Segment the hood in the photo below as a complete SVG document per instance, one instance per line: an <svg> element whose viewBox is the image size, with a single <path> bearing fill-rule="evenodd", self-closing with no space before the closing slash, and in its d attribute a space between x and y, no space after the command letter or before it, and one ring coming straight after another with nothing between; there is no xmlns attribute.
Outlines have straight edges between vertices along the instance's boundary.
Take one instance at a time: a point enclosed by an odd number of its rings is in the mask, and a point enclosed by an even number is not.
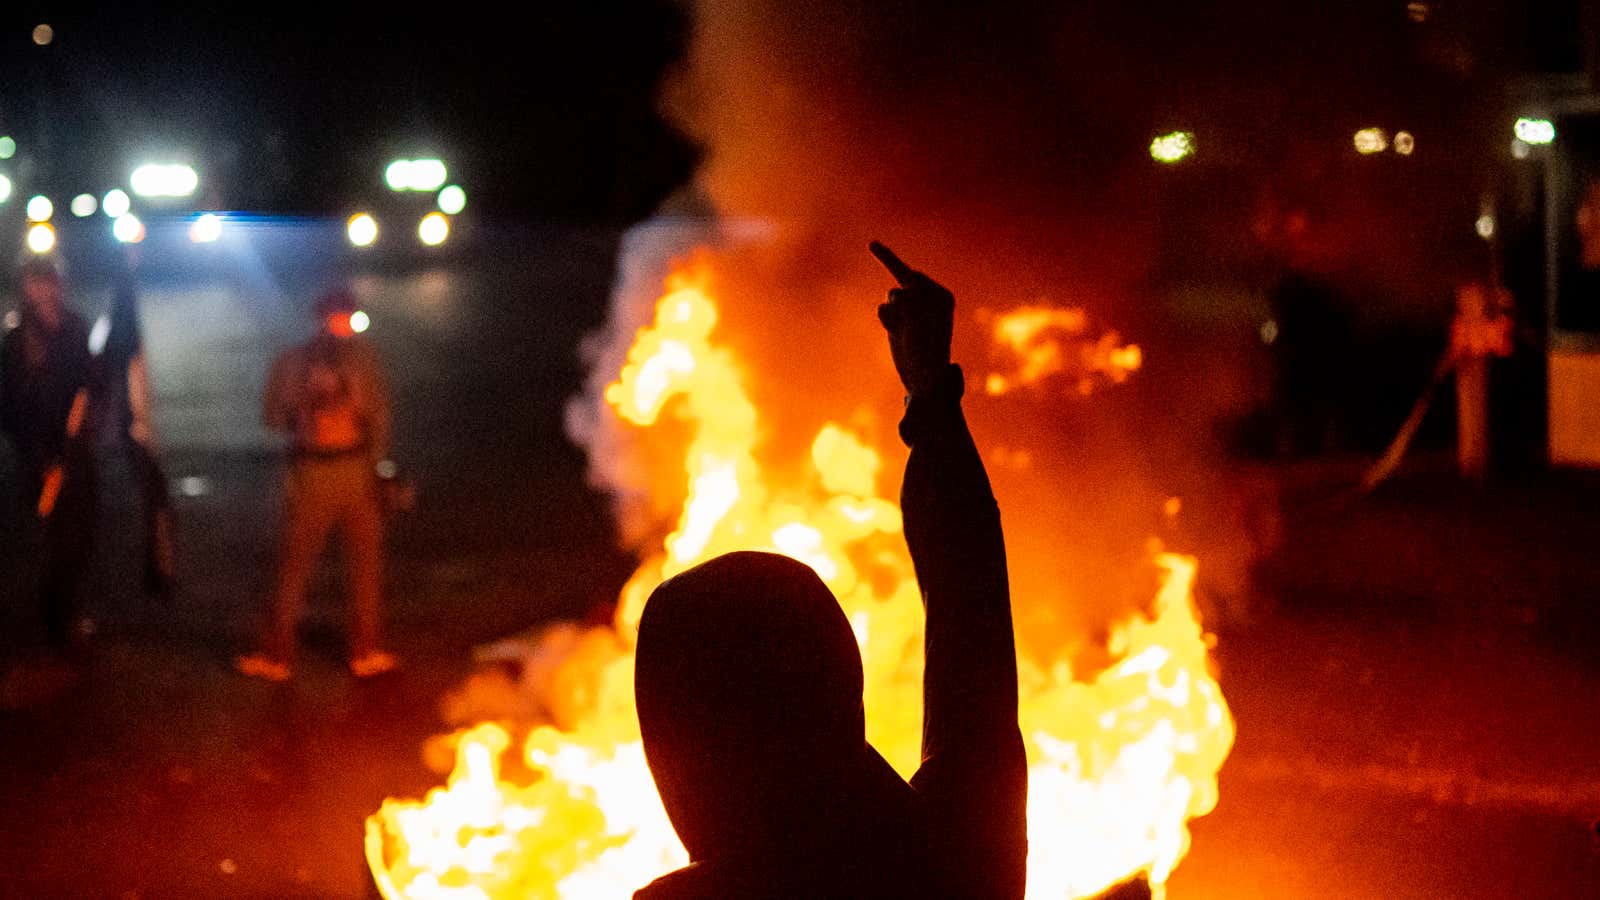
<svg viewBox="0 0 1600 900"><path fill-rule="evenodd" d="M664 582L650 595L640 620L634 690L647 761L673 825L693 860L766 857L814 849L836 841L851 823L864 823L908 802L910 789L865 742L860 654L850 624L832 594L811 569L785 556L741 551L718 557Z"/></svg>

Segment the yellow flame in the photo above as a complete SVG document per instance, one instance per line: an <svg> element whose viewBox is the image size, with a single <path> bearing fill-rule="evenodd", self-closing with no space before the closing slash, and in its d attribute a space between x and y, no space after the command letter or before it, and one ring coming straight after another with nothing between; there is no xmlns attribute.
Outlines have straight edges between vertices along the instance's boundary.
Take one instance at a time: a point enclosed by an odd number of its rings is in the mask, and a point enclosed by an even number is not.
<svg viewBox="0 0 1600 900"><path fill-rule="evenodd" d="M660 579L733 549L769 549L808 563L839 598L862 648L869 739L903 775L915 771L920 755L922 610L896 504L877 489L881 455L859 436L831 422L817 432L806 472L783 482L755 458L761 425L732 355L711 340L718 316L700 273L680 273L670 281L652 324L640 330L618 379L603 394L619 419L649 429L667 412L691 425L685 450L680 522L624 587L614 627L593 629L572 646L570 629L551 629L547 642L567 649L542 698L553 722L530 730L518 759L528 774L509 776L500 768L513 739L502 724L482 724L458 735L456 766L445 785L421 800L389 799L367 822L366 854L379 890L389 900L462 900L622 897L687 860L660 804L645 764L632 699L632 650L642 603ZM1110 649L1120 660L1088 681L1076 680L1067 659L1021 664L1021 723L1030 759L1028 895L1035 899L1089 897L1134 874L1146 873L1158 894L1190 844L1186 820L1210 811L1217 801L1216 774L1232 745L1234 723L1208 666L1208 645L1189 593L1196 567L1190 558L1162 553L1163 583L1148 616L1135 616L1112 630ZM1054 310L996 330L1028 346L1036 323L1063 322Z"/></svg>

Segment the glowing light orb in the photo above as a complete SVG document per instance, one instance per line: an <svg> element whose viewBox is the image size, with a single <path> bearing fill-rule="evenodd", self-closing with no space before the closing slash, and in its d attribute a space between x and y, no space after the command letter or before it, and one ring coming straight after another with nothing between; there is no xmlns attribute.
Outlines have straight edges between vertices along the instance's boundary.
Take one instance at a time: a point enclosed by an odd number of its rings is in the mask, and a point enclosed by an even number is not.
<svg viewBox="0 0 1600 900"><path fill-rule="evenodd" d="M1150 155L1155 161L1168 164L1176 163L1194 154L1194 138L1192 133L1184 131L1176 131L1153 139L1150 146Z"/></svg>
<svg viewBox="0 0 1600 900"><path fill-rule="evenodd" d="M50 252L56 244L56 235L54 229L47 223L40 222L35 224L28 229L26 236L26 243L29 250L35 254L44 254Z"/></svg>
<svg viewBox="0 0 1600 900"><path fill-rule="evenodd" d="M135 169L130 177L130 185L136 195L143 197L186 197L192 195L198 187L198 175L192 167L182 164L144 164Z"/></svg>
<svg viewBox="0 0 1600 900"><path fill-rule="evenodd" d="M1476 232L1482 239L1487 240L1492 239L1495 233L1497 224L1495 218L1492 214L1486 213L1478 218L1475 223L1475 228Z"/></svg>
<svg viewBox="0 0 1600 900"><path fill-rule="evenodd" d="M145 227L138 217L130 213L126 213L116 218L113 224L113 234L117 241L124 243L138 243L144 240L146 232Z"/></svg>
<svg viewBox="0 0 1600 900"><path fill-rule="evenodd" d="M1398 154L1403 155L1410 155L1414 152L1415 146L1415 140L1413 135L1406 131L1400 131L1395 134L1393 142L1394 151Z"/></svg>
<svg viewBox="0 0 1600 900"><path fill-rule="evenodd" d="M427 215L419 222L418 229L419 239L428 246L437 246L445 242L449 235L450 229L449 221L443 214L435 212Z"/></svg>
<svg viewBox="0 0 1600 900"><path fill-rule="evenodd" d="M350 315L350 327L353 332L358 334L367 331L370 326L371 322L369 315L363 311L357 310Z"/></svg>
<svg viewBox="0 0 1600 900"><path fill-rule="evenodd" d="M1530 145L1546 145L1552 143L1556 136L1556 130L1553 122L1547 119L1525 118L1518 118L1514 125L1514 132L1518 140Z"/></svg>
<svg viewBox="0 0 1600 900"><path fill-rule="evenodd" d="M350 217L347 223L347 237L354 246L361 247L368 247L374 243L378 235L378 225L376 221L369 213L359 213Z"/></svg>
<svg viewBox="0 0 1600 900"><path fill-rule="evenodd" d="M11 136L0 136L0 159L8 159L15 155L17 148L16 142Z"/></svg>
<svg viewBox="0 0 1600 900"><path fill-rule="evenodd" d="M101 201L101 210L109 217L115 219L127 214L131 208L131 200L128 194L120 189L112 189L105 194Z"/></svg>
<svg viewBox="0 0 1600 900"><path fill-rule="evenodd" d="M464 190L459 185L449 185L440 191L437 198L437 205L442 212L448 215L457 215L463 210L466 204L466 196Z"/></svg>
<svg viewBox="0 0 1600 900"><path fill-rule="evenodd" d="M28 220L32 222L45 222L51 219L54 210L53 203L46 197L42 195L36 195L27 202L26 213Z"/></svg>
<svg viewBox="0 0 1600 900"><path fill-rule="evenodd" d="M410 191L429 192L437 190L443 186L447 179L447 169L441 160L430 158L414 160L396 159L385 168L385 182L392 191Z"/></svg>
<svg viewBox="0 0 1600 900"><path fill-rule="evenodd" d="M98 210L98 202L92 194L83 193L74 197L70 204L70 210L75 217L82 218L91 216Z"/></svg>
<svg viewBox="0 0 1600 900"><path fill-rule="evenodd" d="M9 200L13 190L12 181L5 175L0 173L0 204L3 204Z"/></svg>
<svg viewBox="0 0 1600 900"><path fill-rule="evenodd" d="M1369 155L1383 152L1388 146L1388 137L1382 128L1368 127L1357 131L1353 138L1353 144L1358 153Z"/></svg>
<svg viewBox="0 0 1600 900"><path fill-rule="evenodd" d="M223 221L219 216L213 213L203 213L191 223L189 230L190 240L195 243L209 243L217 241L221 236L223 228Z"/></svg>
<svg viewBox="0 0 1600 900"><path fill-rule="evenodd" d="M54 33L51 25L41 23L34 28L32 32L32 39L35 44L39 46L46 46L53 42Z"/></svg>

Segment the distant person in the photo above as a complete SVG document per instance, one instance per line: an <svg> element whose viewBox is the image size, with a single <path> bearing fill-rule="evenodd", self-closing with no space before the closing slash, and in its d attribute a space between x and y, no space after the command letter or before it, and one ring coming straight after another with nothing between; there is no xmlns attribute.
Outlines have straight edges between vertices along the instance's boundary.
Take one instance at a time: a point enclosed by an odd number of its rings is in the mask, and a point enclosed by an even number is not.
<svg viewBox="0 0 1600 900"><path fill-rule="evenodd" d="M1276 402L1279 421L1279 449L1287 455L1317 454L1337 449L1344 424L1343 410L1351 402L1353 338L1352 329L1337 293L1325 281L1293 271L1278 284L1270 296L1278 334L1272 344L1277 368Z"/></svg>
<svg viewBox="0 0 1600 900"><path fill-rule="evenodd" d="M51 650L65 654L79 637L78 592L93 550L98 489L92 437L94 364L89 348L86 322L64 304L61 276L52 263L36 256L21 267L22 303L14 327L8 330L0 344L0 427L16 452L25 504L24 517L42 528L41 572L37 588L37 606L46 644Z"/></svg>
<svg viewBox="0 0 1600 900"><path fill-rule="evenodd" d="M174 560L175 522L165 474L157 456L155 432L151 415L152 397L140 317L136 280L137 248L129 246L127 270L114 289L104 332L97 326L93 334L103 334L104 342L96 351L105 400L100 418L105 428L108 449L125 454L132 467L138 486L138 496L144 533L142 585L147 596L170 597L174 589Z"/></svg>
<svg viewBox="0 0 1600 900"><path fill-rule="evenodd" d="M320 298L314 306L320 330L309 342L284 352L273 364L265 390L264 424L289 436L289 457L279 567L270 617L261 649L236 661L240 672L278 682L289 678L295 649L295 635L307 585L332 529L342 531L351 600L350 669L358 678L380 674L396 667L396 658L383 649L380 635L383 521L379 471L387 457L389 436L389 397L377 353L357 334L359 312L349 292L337 291Z"/></svg>
<svg viewBox="0 0 1600 900"><path fill-rule="evenodd" d="M902 489L905 533L926 607L923 762L908 785L865 740L862 661L850 624L830 591L810 568L787 557L761 552L728 553L665 581L650 596L639 624L635 679L637 708L647 761L671 821L692 862L636 892L637 900L768 898L1022 898L1025 884L1027 768L1018 722L1018 688L1005 553L998 509L961 410L962 374L949 360L954 300L948 291L874 244L900 285L878 311L909 400L899 433L911 449Z"/></svg>

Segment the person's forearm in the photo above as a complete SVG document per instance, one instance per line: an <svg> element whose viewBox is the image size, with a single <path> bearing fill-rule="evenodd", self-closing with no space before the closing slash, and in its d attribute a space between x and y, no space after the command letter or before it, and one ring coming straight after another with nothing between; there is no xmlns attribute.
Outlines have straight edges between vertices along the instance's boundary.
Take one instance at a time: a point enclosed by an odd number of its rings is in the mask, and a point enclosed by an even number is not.
<svg viewBox="0 0 1600 900"><path fill-rule="evenodd" d="M1012 754L1017 733L1017 677L1004 544L999 514L985 471L960 408L960 378L954 366L947 384L937 394L912 399L902 431L911 449L902 490L906 537L926 606L925 671L925 749L929 754L962 749Z"/></svg>

